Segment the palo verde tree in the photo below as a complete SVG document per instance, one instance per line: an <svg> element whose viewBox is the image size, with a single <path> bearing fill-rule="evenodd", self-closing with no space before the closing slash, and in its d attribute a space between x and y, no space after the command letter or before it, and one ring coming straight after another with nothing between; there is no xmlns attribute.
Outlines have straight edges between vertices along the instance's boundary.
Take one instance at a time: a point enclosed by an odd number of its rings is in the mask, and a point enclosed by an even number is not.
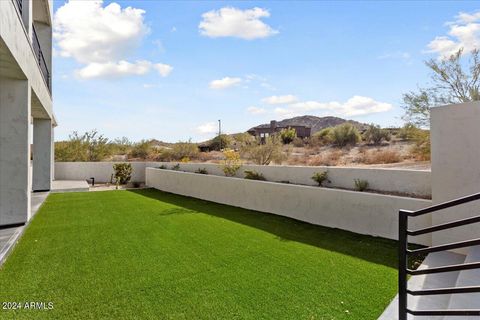
<svg viewBox="0 0 480 320"><path fill-rule="evenodd" d="M432 59L425 62L427 66L431 71L431 81L432 83L430 87L419 88L417 92L413 91L403 94L403 107L405 111L404 120L417 126L422 127L428 127L430 124L430 109L436 106L446 104L461 103L480 100L480 63L479 50L476 49L470 52L468 60L464 58L464 53L463 49L459 49L456 53L452 55L447 59L439 60Z"/></svg>

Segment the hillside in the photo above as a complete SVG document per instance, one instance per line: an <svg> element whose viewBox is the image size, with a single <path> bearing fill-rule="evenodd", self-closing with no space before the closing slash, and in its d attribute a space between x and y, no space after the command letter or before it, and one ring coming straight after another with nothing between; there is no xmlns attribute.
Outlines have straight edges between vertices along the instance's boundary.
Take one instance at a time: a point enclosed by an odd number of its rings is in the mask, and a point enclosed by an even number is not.
<svg viewBox="0 0 480 320"><path fill-rule="evenodd" d="M290 126L297 125L311 127L312 131L312 134L321 130L328 127L332 127L346 122L350 123L356 126L360 130L366 129L367 124L361 123L356 121L343 119L338 117L329 116L323 117L318 117L309 115L305 115L282 120L277 122L277 126ZM258 127L270 127L270 124L262 124Z"/></svg>

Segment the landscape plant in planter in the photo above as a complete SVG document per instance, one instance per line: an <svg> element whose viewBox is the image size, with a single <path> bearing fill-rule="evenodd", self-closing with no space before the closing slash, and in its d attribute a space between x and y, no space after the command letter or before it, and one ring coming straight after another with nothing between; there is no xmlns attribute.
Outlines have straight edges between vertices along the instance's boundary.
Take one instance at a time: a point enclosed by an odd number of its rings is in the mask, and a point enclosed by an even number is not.
<svg viewBox="0 0 480 320"><path fill-rule="evenodd" d="M328 180L328 175L327 171L322 171L324 172L317 172L312 176L312 180L313 180L318 183L319 186L322 186L324 182L326 182L330 183L332 181Z"/></svg>
<svg viewBox="0 0 480 320"><path fill-rule="evenodd" d="M129 163L118 163L113 165L114 175L117 187L117 190L119 185L123 185L128 183L130 181L133 169L131 164Z"/></svg>

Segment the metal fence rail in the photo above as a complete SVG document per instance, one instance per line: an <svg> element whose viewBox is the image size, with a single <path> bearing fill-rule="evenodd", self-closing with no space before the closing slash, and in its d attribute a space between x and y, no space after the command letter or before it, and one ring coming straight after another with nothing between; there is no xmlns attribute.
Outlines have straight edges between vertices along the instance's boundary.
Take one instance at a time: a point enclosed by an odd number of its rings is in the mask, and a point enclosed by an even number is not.
<svg viewBox="0 0 480 320"><path fill-rule="evenodd" d="M471 195L415 211L400 210L399 215L399 273L398 277L399 285L399 320L407 320L407 314L418 316L480 316L480 310L467 309L443 310L412 310L408 308L407 301L408 295L418 296L431 295L476 293L480 291L480 286L457 287L416 290L409 290L407 283L407 275L413 275L430 274L465 270L480 269L480 262L467 263L417 270L410 270L408 264L408 258L416 255L462 248L478 245L480 244L480 238L446 244L413 250L409 250L408 245L408 235L413 236L451 229L480 222L480 216L473 217L450 222L418 230L408 230L408 221L409 217L415 217L430 213L434 213L444 209L451 208L480 199L480 193Z"/></svg>
<svg viewBox="0 0 480 320"><path fill-rule="evenodd" d="M32 40L32 44L35 54L37 62L38 63L43 77L45 81L50 92L51 92L51 75L45 60L37 34L34 26L32 24L33 35Z"/></svg>

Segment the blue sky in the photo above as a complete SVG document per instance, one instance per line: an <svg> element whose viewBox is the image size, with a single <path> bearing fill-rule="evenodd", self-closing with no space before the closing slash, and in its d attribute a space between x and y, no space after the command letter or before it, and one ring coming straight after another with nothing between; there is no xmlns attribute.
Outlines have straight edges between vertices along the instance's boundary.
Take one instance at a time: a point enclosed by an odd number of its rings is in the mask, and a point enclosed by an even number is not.
<svg viewBox="0 0 480 320"><path fill-rule="evenodd" d="M480 41L480 6L474 2L363 2L281 1L275 2L155 1L146 1L54 2L55 22L53 81L54 107L59 126L56 130L56 140L66 139L73 130L83 132L95 128L110 138L125 136L135 141L152 138L172 142L184 140L202 141L215 135L216 121L222 119L223 128L230 133L245 131L253 125L300 114L331 115L384 126L402 125L401 95L427 83L429 72L422 61L431 58L440 58L459 46L474 48Z"/></svg>

